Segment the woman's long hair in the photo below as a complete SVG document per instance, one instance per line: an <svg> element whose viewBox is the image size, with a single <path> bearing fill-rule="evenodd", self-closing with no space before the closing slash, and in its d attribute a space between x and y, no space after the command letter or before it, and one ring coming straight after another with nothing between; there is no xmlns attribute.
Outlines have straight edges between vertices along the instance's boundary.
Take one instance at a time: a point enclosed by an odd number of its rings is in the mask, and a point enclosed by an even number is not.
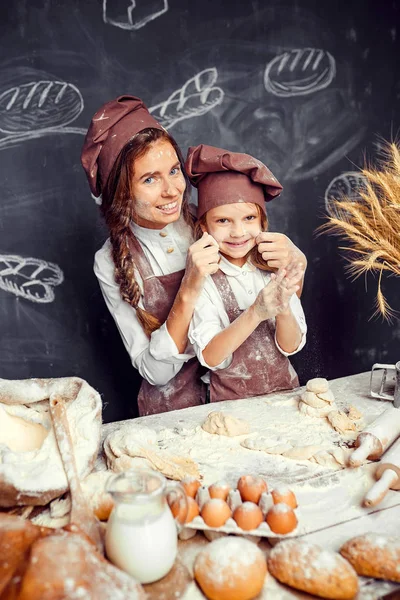
<svg viewBox="0 0 400 600"><path fill-rule="evenodd" d="M254 246L250 252L248 257L250 261L255 267L265 271L274 272L278 269L270 267L259 252L257 246ZM206 231L207 229L206 216L207 212L195 223L195 238L200 239L203 233L202 225ZM266 214L257 203L256 205L259 215L261 219L261 231L268 231L268 219Z"/></svg>
<svg viewBox="0 0 400 600"><path fill-rule="evenodd" d="M146 153L150 146L159 140L167 141L172 145L178 157L186 184L182 205L182 215L188 226L193 227L193 220L189 211L190 184L184 169L184 161L180 150L176 142L166 131L155 128L147 128L135 135L122 149L115 162L107 181L103 186L101 210L109 230L112 249L112 256L115 267L115 279L120 288L121 297L136 310L137 316L146 334L150 337L151 333L160 327L161 323L155 316L138 306L141 295L141 291L135 277L135 262L128 243L131 232L130 225L133 213L131 185L135 161Z"/></svg>

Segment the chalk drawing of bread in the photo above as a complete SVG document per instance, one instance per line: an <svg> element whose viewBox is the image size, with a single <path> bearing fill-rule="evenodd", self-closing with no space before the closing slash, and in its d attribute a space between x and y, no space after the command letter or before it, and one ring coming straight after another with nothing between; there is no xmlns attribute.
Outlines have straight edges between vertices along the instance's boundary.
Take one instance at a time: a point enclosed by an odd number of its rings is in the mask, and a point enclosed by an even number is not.
<svg viewBox="0 0 400 600"><path fill-rule="evenodd" d="M36 131L63 126L75 120L83 110L84 103L80 92L73 84L60 81L45 81L41 80L14 86L0 93L0 131L10 134Z"/></svg>
<svg viewBox="0 0 400 600"><path fill-rule="evenodd" d="M341 200L345 197L348 200L358 201L361 200L360 191L366 190L367 180L360 172L355 171L353 172L345 172L334 178L328 186L325 192L325 203L326 211L333 216L337 214L337 209L333 201Z"/></svg>
<svg viewBox="0 0 400 600"><path fill-rule="evenodd" d="M34 302L45 303L52 302L55 298L53 287L62 283L64 279L61 269L55 264L40 259L30 258L26 258L16 255L0 255L0 289L13 293L13 294Z"/></svg>
<svg viewBox="0 0 400 600"><path fill-rule="evenodd" d="M203 115L222 102L224 97L224 91L219 87L214 85L218 77L218 73L216 68L209 68L198 73L192 78L187 81L182 87L175 91L163 102L154 106L149 109L152 114L164 127L169 128L179 121L186 119Z"/></svg>
<svg viewBox="0 0 400 600"><path fill-rule="evenodd" d="M329 52L320 49L310 48L301 48L299 49L293 49L277 56L267 64L264 75L264 83L266 90L277 96L284 97L296 96L310 94L327 87L331 82L335 76L336 70L335 60Z"/></svg>

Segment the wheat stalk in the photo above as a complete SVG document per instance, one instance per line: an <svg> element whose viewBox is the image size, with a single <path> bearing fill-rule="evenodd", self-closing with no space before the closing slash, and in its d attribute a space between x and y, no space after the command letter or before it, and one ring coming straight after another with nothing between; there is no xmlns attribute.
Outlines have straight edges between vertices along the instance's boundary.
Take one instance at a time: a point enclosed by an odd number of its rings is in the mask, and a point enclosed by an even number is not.
<svg viewBox="0 0 400 600"><path fill-rule="evenodd" d="M358 191L359 199L355 200L343 195L340 199L332 201L332 208L329 212L327 222L318 228L317 232L337 235L346 241L347 245L340 248L349 253L347 270L354 279L369 272L379 274L376 299L376 309L373 316L380 315L389 322L394 314L382 292L381 281L383 272L400 276L400 148L398 144L386 142L382 151L383 157L379 162L379 168L365 166L360 172L365 180L365 185Z"/></svg>

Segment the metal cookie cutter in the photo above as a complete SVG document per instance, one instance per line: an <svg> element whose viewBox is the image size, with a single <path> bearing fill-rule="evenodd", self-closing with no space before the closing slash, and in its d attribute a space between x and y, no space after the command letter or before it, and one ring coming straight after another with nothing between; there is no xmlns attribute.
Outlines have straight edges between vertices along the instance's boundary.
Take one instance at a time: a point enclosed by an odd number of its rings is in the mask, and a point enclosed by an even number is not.
<svg viewBox="0 0 400 600"><path fill-rule="evenodd" d="M400 408L400 360L395 364L386 364L376 363L372 366L370 382L370 394L372 397L392 401L396 408ZM380 377L374 376L374 372L379 370L383 371Z"/></svg>

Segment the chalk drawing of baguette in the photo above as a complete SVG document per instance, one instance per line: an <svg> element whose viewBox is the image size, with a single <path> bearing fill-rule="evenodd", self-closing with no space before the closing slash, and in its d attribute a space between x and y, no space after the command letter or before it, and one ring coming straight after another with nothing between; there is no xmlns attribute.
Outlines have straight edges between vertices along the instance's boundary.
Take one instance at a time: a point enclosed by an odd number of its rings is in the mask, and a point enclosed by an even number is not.
<svg viewBox="0 0 400 600"><path fill-rule="evenodd" d="M30 258L26 258L16 255L0 255L0 289L34 302L43 303L48 303L53 301L55 296L53 286L60 285L64 279L63 273L58 265L40 259Z"/></svg>
<svg viewBox="0 0 400 600"><path fill-rule="evenodd" d="M218 78L218 70L214 67L203 70L190 79L180 88L175 91L162 103L152 106L149 110L158 121L166 128L170 128L178 122L182 120L200 116L208 112L218 105L222 103L224 97L224 93L222 89L214 85Z"/></svg>
<svg viewBox="0 0 400 600"><path fill-rule="evenodd" d="M81 93L73 84L61 81L40 80L13 86L0 93L0 132L7 135L0 140L0 150L13 146L29 139L36 138L51 134L68 133L85 135L86 129L65 126L77 118L82 112L84 105Z"/></svg>
<svg viewBox="0 0 400 600"><path fill-rule="evenodd" d="M277 56L267 64L264 74L264 86L267 91L279 97L287 97L305 95L313 93L329 86L336 74L336 66L334 57L328 52L320 49L312 48L302 48L298 49L292 49Z"/></svg>
<svg viewBox="0 0 400 600"><path fill-rule="evenodd" d="M112 25L125 30L137 30L143 27L149 22L159 17L168 11L168 0L103 0L103 21L107 24Z"/></svg>
<svg viewBox="0 0 400 600"><path fill-rule="evenodd" d="M361 200L360 191L366 190L367 180L360 172L355 171L353 172L345 172L332 179L325 192L325 207L328 214L334 217L337 216L337 211L342 209L338 209L334 203L335 200L342 200L345 196L347 200L356 202Z"/></svg>

